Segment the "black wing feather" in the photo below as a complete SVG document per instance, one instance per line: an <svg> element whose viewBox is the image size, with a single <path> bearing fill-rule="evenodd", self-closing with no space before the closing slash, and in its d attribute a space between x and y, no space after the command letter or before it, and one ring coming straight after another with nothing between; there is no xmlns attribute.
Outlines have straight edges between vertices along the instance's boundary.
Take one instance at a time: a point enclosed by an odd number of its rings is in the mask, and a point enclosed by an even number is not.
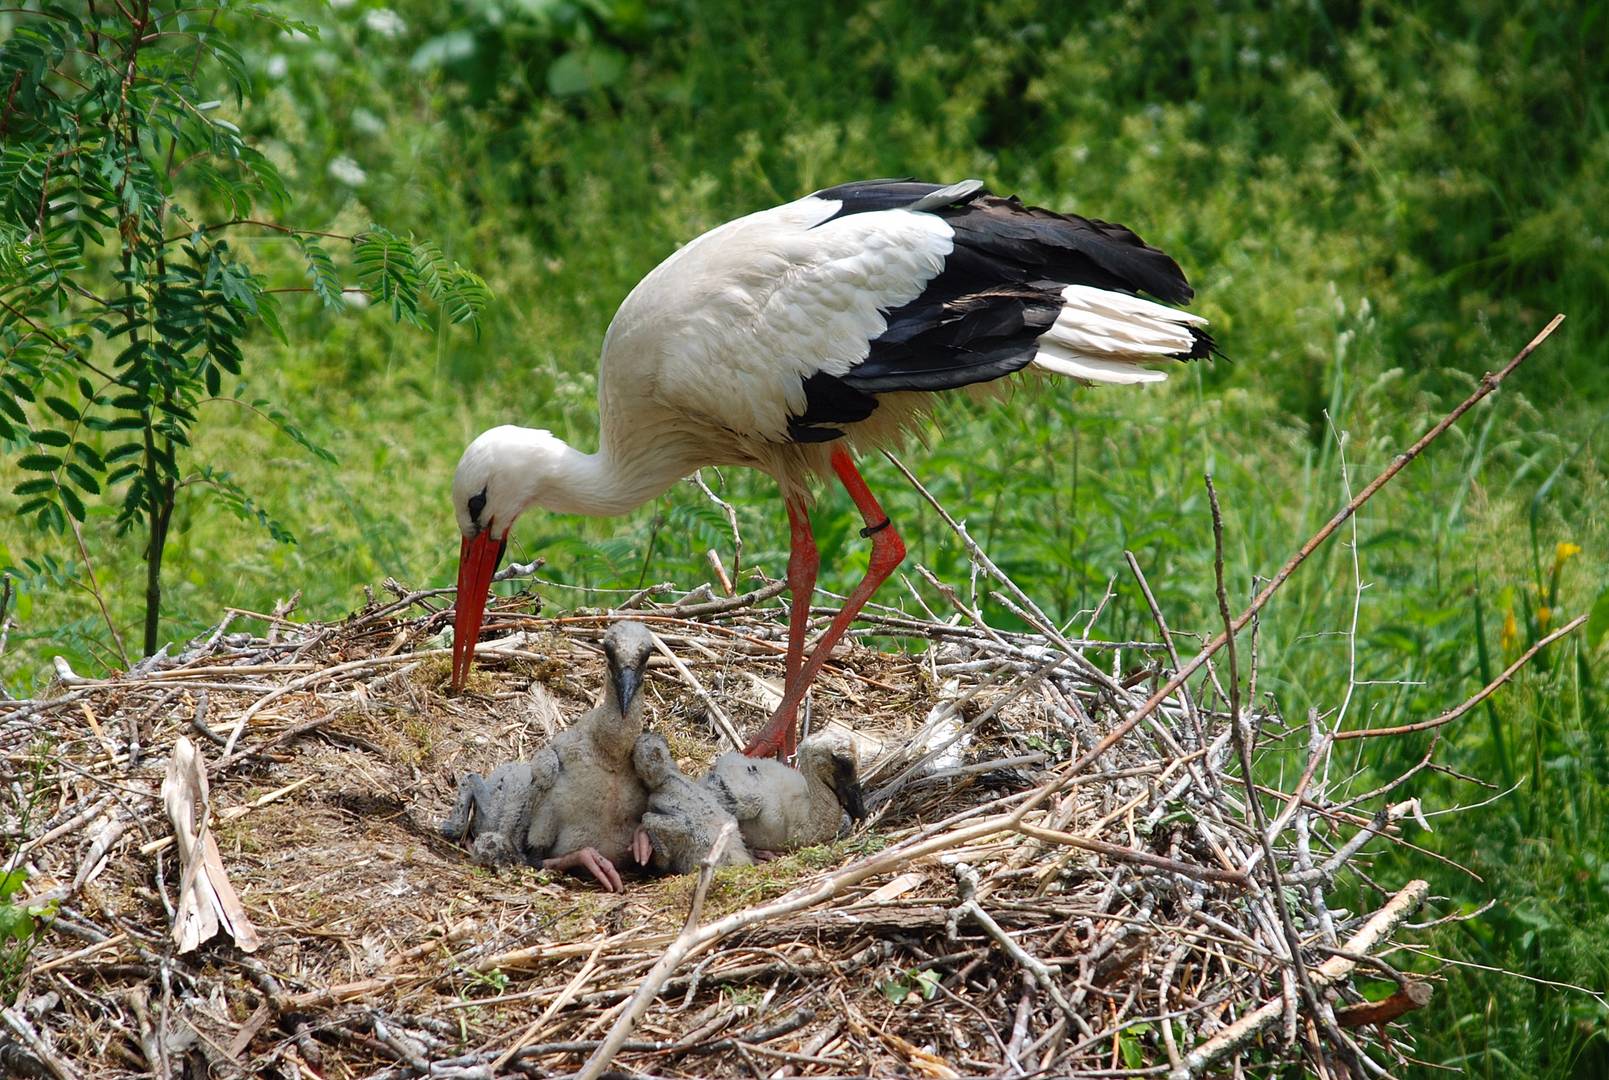
<svg viewBox="0 0 1609 1080"><path fill-rule="evenodd" d="M819 371L802 381L807 403L803 413L788 418L789 438L795 442L828 442L843 436L843 431L830 425L857 422L869 418L878 405L875 396L867 390L850 385L842 379Z"/></svg>
<svg viewBox="0 0 1609 1080"><path fill-rule="evenodd" d="M1130 293L1148 293L1167 303L1186 304L1194 293L1174 259L1145 243L1135 232L1121 225L1026 206L1017 199L987 195L963 207L939 212L956 232L956 244L989 253L1005 263L1064 284L1086 285Z"/></svg>
<svg viewBox="0 0 1609 1080"><path fill-rule="evenodd" d="M854 181L815 192L813 197L842 202L840 209L819 224L852 214L906 208L931 196L946 186L903 178ZM962 204L987 193L980 188L964 194L951 205Z"/></svg>
<svg viewBox="0 0 1609 1080"><path fill-rule="evenodd" d="M1026 206L1019 199L994 196L976 185L955 185L955 197L946 201L946 186L903 179L857 181L818 191L815 197L842 202L830 220L852 214L915 207L943 218L954 231L954 248L940 271L911 302L886 312L887 329L870 343L867 357L841 376L818 373L805 380L806 411L790 420L790 436L796 441L831 441L844 433L835 426L867 419L875 408L877 393L901 391L941 391L999 378L1024 368L1037 352L1037 341L1054 323L1062 307L1062 289L1074 283L1133 294L1144 292L1170 303L1187 303L1194 294L1175 261L1122 225ZM1190 357L1209 351L1211 339L1193 329L1198 341Z"/></svg>

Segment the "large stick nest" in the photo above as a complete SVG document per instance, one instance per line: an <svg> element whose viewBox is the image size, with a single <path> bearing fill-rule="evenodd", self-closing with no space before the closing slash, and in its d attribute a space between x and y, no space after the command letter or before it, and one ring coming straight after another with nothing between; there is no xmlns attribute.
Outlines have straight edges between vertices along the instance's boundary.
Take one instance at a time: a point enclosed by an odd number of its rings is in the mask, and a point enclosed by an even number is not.
<svg viewBox="0 0 1609 1080"><path fill-rule="evenodd" d="M436 591L404 595L329 625L236 615L184 651L101 681L66 671L38 700L0 703L13 783L7 829L32 902L57 909L21 976L0 1059L41 1075L483 1076L613 1070L666 1076L900 1074L1226 1075L1234 1067L1302 1059L1329 1075L1361 1075L1398 1052L1381 1024L1403 1009L1363 1007L1357 977L1389 992L1394 969L1372 958L1424 896L1424 885L1360 882L1353 857L1413 806L1395 784L1345 801L1326 790L1333 739L1316 717L1290 730L1265 701L1231 702L1225 667L1167 695L1124 737L1102 750L1101 738L1139 710L1179 664L1169 641L1112 643L992 630L952 591L957 616L912 618L873 608L864 630L905 649L875 652L860 639L840 651L812 693L812 725L843 724L859 736L872 818L837 843L699 878L629 879L623 896L533 869L484 870L436 832L461 774L525 755L598 698L603 670L596 642L612 617L644 618L681 665L656 656L649 685L649 719L691 773L767 716L780 674L786 612L776 585L733 600L650 591L623 612L537 617L529 594L496 603L469 693L450 695ZM210 831L262 945L248 956L224 933L187 954L176 954L171 929L181 871L159 789L181 735L201 747L210 765ZM1236 745L1236 711L1247 754L1289 753L1287 790L1260 793L1272 843L1261 844ZM1392 1000L1422 1000L1425 987L1405 981ZM1353 911L1329 904L1341 886Z"/></svg>

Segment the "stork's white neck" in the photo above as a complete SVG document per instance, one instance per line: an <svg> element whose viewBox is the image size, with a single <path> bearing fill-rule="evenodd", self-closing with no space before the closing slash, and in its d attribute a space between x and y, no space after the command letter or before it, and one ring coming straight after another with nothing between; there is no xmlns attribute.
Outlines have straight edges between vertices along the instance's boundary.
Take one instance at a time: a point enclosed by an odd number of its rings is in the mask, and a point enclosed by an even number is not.
<svg viewBox="0 0 1609 1080"><path fill-rule="evenodd" d="M574 448L555 437L549 436L558 448L558 456L547 458L545 474L541 467L531 473L538 481L531 494L531 502L552 512L602 516L612 516L627 513L660 495L683 475L679 469L662 467L667 463L650 458L624 458L606 443L598 452L589 454Z"/></svg>
<svg viewBox="0 0 1609 1080"><path fill-rule="evenodd" d="M504 529L533 504L557 513L609 516L626 513L658 496L690 469L676 455L633 453L631 441L605 438L600 452L589 454L574 448L546 430L504 426L488 430L470 444L459 464L454 483L456 505L463 508L471 496L484 491L487 500L478 523Z"/></svg>

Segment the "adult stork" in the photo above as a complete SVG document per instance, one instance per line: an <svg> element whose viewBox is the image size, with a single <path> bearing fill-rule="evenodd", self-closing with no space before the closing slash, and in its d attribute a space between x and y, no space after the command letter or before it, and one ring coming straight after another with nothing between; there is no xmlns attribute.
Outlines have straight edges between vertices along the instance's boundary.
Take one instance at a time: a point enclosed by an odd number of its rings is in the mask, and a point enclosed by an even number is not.
<svg viewBox="0 0 1609 1080"><path fill-rule="evenodd" d="M607 516L628 513L702 466L745 465L768 472L778 483L792 532L787 580L793 596L782 703L743 752L755 757L793 753L797 711L812 680L859 610L906 555L903 542L857 469L850 450L886 445L931 408L935 394L988 382L1028 369L1091 384L1136 384L1167 378L1146 363L1203 358L1214 348L1202 318L1148 299L1184 304L1193 293L1175 261L1123 226L1044 210L992 195L975 179L945 186L904 180L871 180L843 184L724 224L695 239L658 265L627 295L608 329L600 359L598 452L577 451L546 430L500 425L480 435L465 450L454 476L453 500L461 536L452 685L461 687L470 667L489 587L515 519L533 503L554 512ZM862 516L872 552L866 573L806 659L805 638L819 560L809 521L810 482L835 474Z"/></svg>

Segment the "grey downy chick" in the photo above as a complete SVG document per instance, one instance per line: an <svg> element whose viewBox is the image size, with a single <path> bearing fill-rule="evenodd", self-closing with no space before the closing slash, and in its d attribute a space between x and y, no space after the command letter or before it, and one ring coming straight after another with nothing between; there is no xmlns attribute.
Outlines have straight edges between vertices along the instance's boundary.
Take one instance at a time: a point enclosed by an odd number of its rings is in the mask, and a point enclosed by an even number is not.
<svg viewBox="0 0 1609 1080"><path fill-rule="evenodd" d="M854 822L864 817L857 763L851 741L840 732L823 732L807 739L799 745L796 769L770 758L753 758L730 752L718 758L702 783L717 794L737 819L747 847L754 854L787 852L836 838L846 811Z"/></svg>
<svg viewBox="0 0 1609 1080"><path fill-rule="evenodd" d="M624 889L616 864L632 851L634 835L646 805L647 791L632 765L632 750L643 727L644 701L640 692L654 644L650 631L640 622L618 622L609 629L602 642L608 668L603 701L554 738L546 750L555 757L552 781L543 787L534 783L525 846L528 857L549 869L586 870L610 892Z"/></svg>
<svg viewBox="0 0 1609 1080"><path fill-rule="evenodd" d="M663 736L647 732L638 738L633 753L634 768L648 789L647 811L642 816L642 826L652 843L652 865L658 870L682 875L697 870L726 823L736 824L734 817L714 791L689 779L680 771ZM715 866L751 865L754 861L736 830Z"/></svg>
<svg viewBox="0 0 1609 1080"><path fill-rule="evenodd" d="M479 773L469 773L460 778L454 810L438 827L446 839L470 843L475 861L491 866L526 862L525 842L531 819L533 788L544 791L550 788L557 773L558 758L545 749L530 761L516 761L497 766L484 779Z"/></svg>

